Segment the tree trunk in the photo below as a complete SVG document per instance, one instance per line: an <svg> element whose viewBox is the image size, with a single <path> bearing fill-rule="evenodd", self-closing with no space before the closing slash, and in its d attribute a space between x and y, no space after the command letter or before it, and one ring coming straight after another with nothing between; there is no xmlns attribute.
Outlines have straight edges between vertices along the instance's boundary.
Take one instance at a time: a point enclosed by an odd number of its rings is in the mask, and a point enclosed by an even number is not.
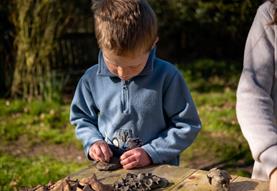
<svg viewBox="0 0 277 191"><path fill-rule="evenodd" d="M12 17L16 30L16 35L15 42L17 50L16 57L16 64L11 90L12 96L19 96L28 99L40 98L45 99L52 99L55 85L54 83L59 83L50 67L50 55L56 47L56 40L60 35L64 27L69 20L67 13L64 9L64 5L62 0L53 1L45 0L40 0L36 1L32 0L13 0L14 10ZM71 11L70 6L66 6L66 11Z"/></svg>

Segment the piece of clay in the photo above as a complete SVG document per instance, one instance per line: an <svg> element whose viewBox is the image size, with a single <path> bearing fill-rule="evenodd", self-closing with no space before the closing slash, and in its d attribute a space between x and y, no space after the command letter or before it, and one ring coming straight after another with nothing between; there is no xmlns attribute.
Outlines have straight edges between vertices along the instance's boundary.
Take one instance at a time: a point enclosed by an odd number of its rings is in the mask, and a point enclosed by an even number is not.
<svg viewBox="0 0 277 191"><path fill-rule="evenodd" d="M157 176L150 173L140 173L136 175L136 174L127 173L121 180L117 181L114 185L114 191L123 191L130 190L143 191L147 191L152 190L158 188L163 188L168 186L169 184L169 182L165 179Z"/></svg>
<svg viewBox="0 0 277 191"><path fill-rule="evenodd" d="M93 174L93 176L88 179L82 180L79 181L86 184L87 187L89 185L90 186L92 190L97 191L113 191L113 187L109 185L106 185L102 183L97 179L95 174Z"/></svg>
<svg viewBox="0 0 277 191"><path fill-rule="evenodd" d="M213 168L208 172L207 176L208 180L211 185L215 187L216 191L229 191L229 186L231 178L227 171L218 169L217 168Z"/></svg>
<svg viewBox="0 0 277 191"><path fill-rule="evenodd" d="M110 171L118 169L122 167L122 164L121 166L119 158L115 157L112 157L110 161L111 162L106 163L108 162L104 162L98 161L96 164L96 168L101 171Z"/></svg>
<svg viewBox="0 0 277 191"><path fill-rule="evenodd" d="M46 186L39 185L33 188L29 189L25 189L24 191L113 191L113 187L111 185L107 185L102 183L97 179L95 174L93 174L93 176L88 178L84 178L79 181L77 180L79 179L71 179L70 177L66 177L65 179L60 180L55 183L54 184L50 183Z"/></svg>

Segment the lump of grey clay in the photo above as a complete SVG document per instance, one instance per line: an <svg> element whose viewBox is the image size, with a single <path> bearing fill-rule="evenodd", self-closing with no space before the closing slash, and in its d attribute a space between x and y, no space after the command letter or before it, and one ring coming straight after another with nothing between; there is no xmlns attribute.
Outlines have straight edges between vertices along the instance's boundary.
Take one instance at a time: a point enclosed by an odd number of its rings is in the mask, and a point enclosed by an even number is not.
<svg viewBox="0 0 277 191"><path fill-rule="evenodd" d="M229 186L231 178L227 171L218 169L217 168L213 168L208 172L207 177L210 185L211 184L216 190L217 191L229 191Z"/></svg>
<svg viewBox="0 0 277 191"><path fill-rule="evenodd" d="M114 190L117 191L130 191L134 190L139 191L147 191L152 190L158 188L163 188L168 186L169 184L168 180L167 180L164 178L159 177L150 173L140 173L136 175L136 174L127 173L121 180L117 181L114 185Z"/></svg>
<svg viewBox="0 0 277 191"><path fill-rule="evenodd" d="M110 171L118 169L122 167L122 164L121 166L119 158L115 157L112 157L110 161L108 162L104 162L98 161L96 164L96 168L100 171Z"/></svg>

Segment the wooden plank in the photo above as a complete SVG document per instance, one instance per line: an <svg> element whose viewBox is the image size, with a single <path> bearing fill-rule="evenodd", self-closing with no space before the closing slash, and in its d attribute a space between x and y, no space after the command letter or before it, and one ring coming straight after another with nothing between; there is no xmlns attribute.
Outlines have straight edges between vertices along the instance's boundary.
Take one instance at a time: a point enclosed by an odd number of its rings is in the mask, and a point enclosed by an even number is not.
<svg viewBox="0 0 277 191"><path fill-rule="evenodd" d="M230 186L230 190L233 191L268 191L269 186L267 181L261 181L248 178L244 177L238 177L233 181L231 182Z"/></svg>
<svg viewBox="0 0 277 191"><path fill-rule="evenodd" d="M156 167L152 172L152 174L154 174L160 177L166 178L170 183L170 184L167 188L159 190L170 190L172 189L187 177L194 173L197 170L192 169L176 167L177 166L164 165L163 165Z"/></svg>
<svg viewBox="0 0 277 191"><path fill-rule="evenodd" d="M94 174L96 175L97 179L98 179L102 182L106 184L112 184L119 179L122 175L127 173L127 171L123 169L121 169L114 171L100 171L96 169L95 165L91 165L90 167L78 172L78 173L71 175L72 178L76 178L80 180L80 179L88 177L90 177Z"/></svg>
<svg viewBox="0 0 277 191"><path fill-rule="evenodd" d="M207 176L208 172L206 171L201 170L197 170L197 171L186 178L184 180L174 187L173 191L207 191L207 190L211 191L216 190L209 184ZM232 178L236 178L236 176L232 176Z"/></svg>
<svg viewBox="0 0 277 191"><path fill-rule="evenodd" d="M195 172L197 170L185 168L181 168L174 166L166 165L152 166L145 168L138 169L132 170L127 170L121 169L114 171L98 171L95 167L94 165L90 166L90 167L69 176L75 179L80 179L78 180L82 179L80 178L91 177L94 173L100 181L106 184L112 184L121 178L128 173L130 173L137 174L141 172L146 173L151 173L160 177L166 178L170 182L170 186L162 190L169 190L173 188L187 177Z"/></svg>
<svg viewBox="0 0 277 191"><path fill-rule="evenodd" d="M208 182L207 175L207 171L191 169L180 167L165 165L152 166L145 168L133 170L127 170L121 169L114 171L98 171L93 164L91 166L74 174L70 175L73 179L74 178L80 179L86 177L91 177L94 173L100 181L106 184L112 184L121 178L128 173L139 174L137 173L144 172L144 173L148 172L161 177L168 179L170 183L170 186L164 189L158 189L160 190L169 191L167 190L176 191L213 191L214 189ZM230 191L268 191L268 182L259 181L244 177L233 176L230 184Z"/></svg>

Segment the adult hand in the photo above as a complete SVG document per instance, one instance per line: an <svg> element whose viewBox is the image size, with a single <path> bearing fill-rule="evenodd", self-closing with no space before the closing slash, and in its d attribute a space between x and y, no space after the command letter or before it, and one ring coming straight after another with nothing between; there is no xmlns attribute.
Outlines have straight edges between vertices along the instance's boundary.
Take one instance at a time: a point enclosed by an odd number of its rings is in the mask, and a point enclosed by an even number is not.
<svg viewBox="0 0 277 191"><path fill-rule="evenodd" d="M275 168L275 170L271 173L270 177L269 188L270 191L277 191L277 168Z"/></svg>
<svg viewBox="0 0 277 191"><path fill-rule="evenodd" d="M127 151L121 155L120 160L120 162L124 169L130 169L147 166L151 164L152 162L151 158L150 157L146 152L145 150L139 147L132 149Z"/></svg>
<svg viewBox="0 0 277 191"><path fill-rule="evenodd" d="M89 150L89 156L93 159L97 161L105 162L109 162L110 158L114 155L113 154L111 150L106 142L102 140L98 141L97 141L93 144L91 146Z"/></svg>

